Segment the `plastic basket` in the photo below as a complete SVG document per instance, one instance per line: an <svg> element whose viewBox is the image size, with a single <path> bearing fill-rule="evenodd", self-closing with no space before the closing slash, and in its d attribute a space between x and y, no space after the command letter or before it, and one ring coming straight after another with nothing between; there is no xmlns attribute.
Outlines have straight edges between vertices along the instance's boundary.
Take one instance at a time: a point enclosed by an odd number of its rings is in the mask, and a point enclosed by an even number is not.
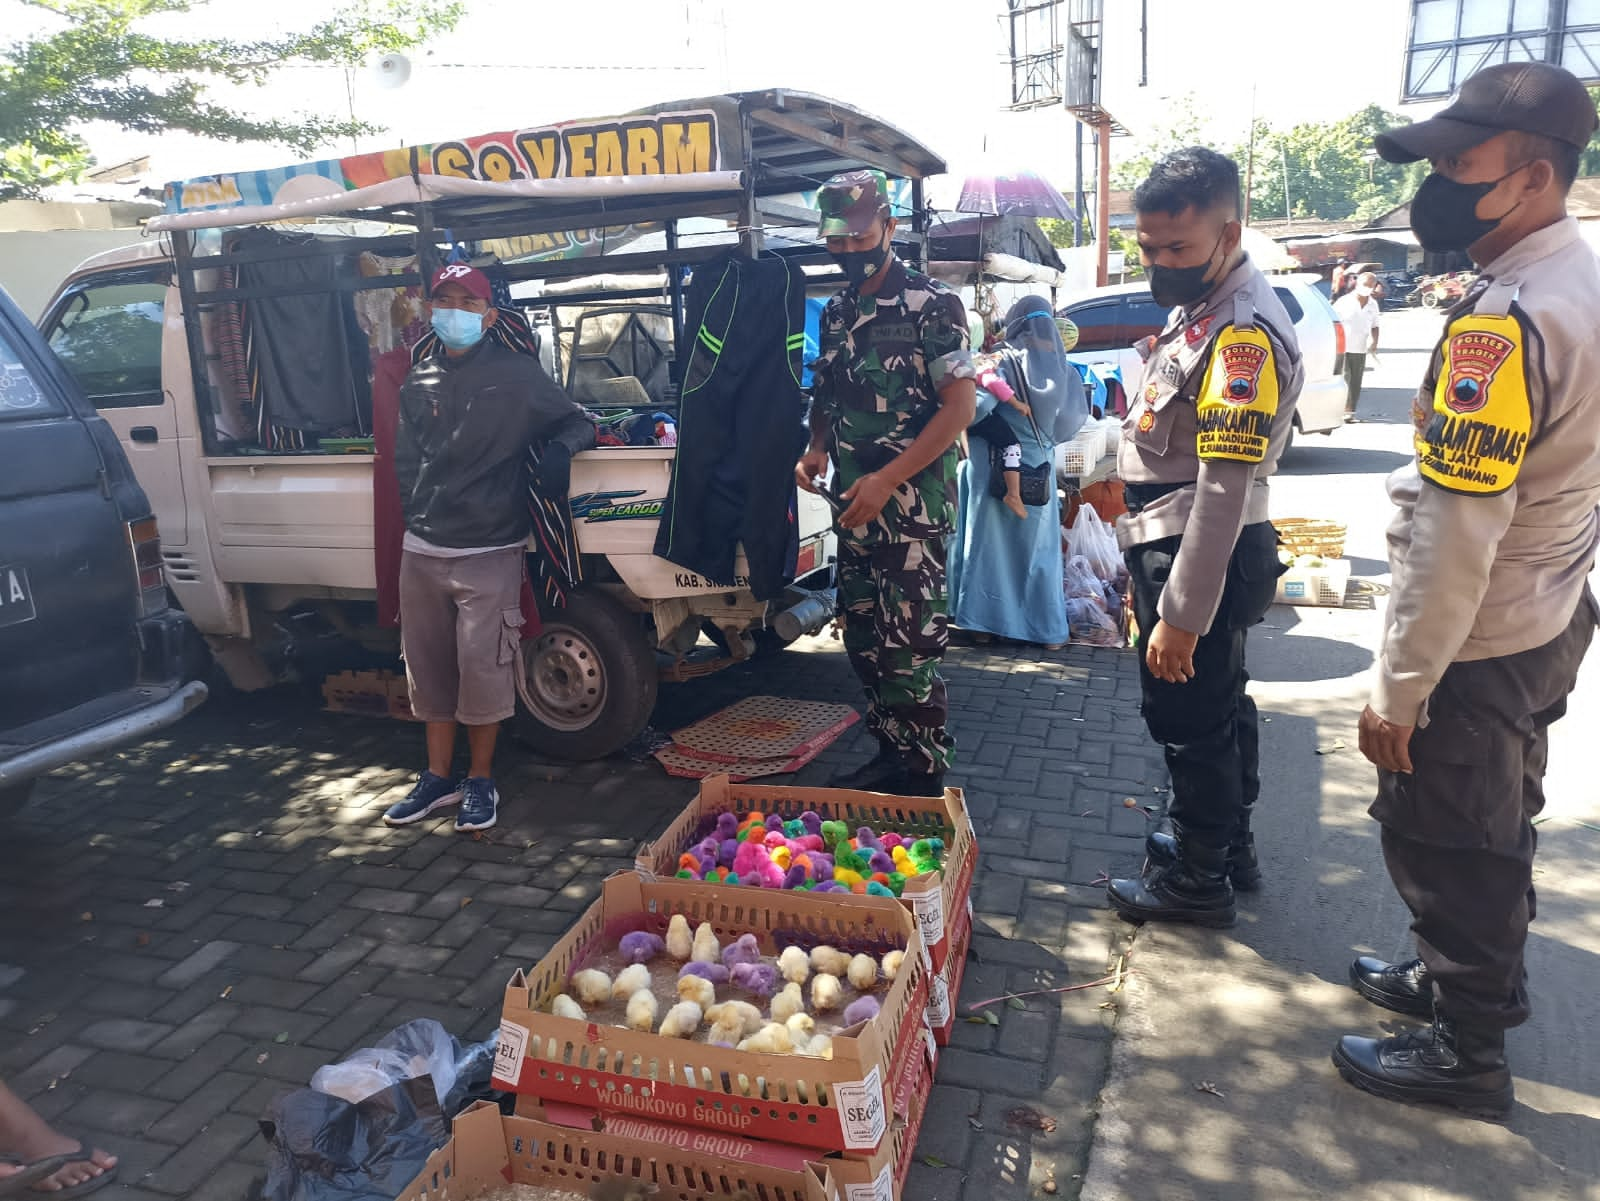
<svg viewBox="0 0 1600 1201"><path fill-rule="evenodd" d="M1099 456L1092 453L1094 447L1080 436L1057 447L1057 468L1059 474L1069 477L1081 477L1087 475L1098 464Z"/></svg>

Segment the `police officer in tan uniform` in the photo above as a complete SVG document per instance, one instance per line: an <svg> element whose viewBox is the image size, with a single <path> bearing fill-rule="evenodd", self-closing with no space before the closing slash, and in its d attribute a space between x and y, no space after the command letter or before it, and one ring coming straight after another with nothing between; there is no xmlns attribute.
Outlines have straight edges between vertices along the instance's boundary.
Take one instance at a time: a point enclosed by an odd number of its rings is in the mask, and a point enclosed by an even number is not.
<svg viewBox="0 0 1600 1201"><path fill-rule="evenodd" d="M1393 588L1374 690L1360 722L1360 749L1379 769L1378 798L1372 807L1392 881L1413 915L1418 958L1397 964L1363 957L1350 967L1354 988L1377 1005L1428 1020L1429 1028L1388 1038L1345 1036L1333 1051L1334 1063L1349 1082L1384 1097L1432 1102L1495 1118L1510 1112L1515 1095L1504 1053L1504 1031L1530 1016L1522 953L1534 911L1533 862L1550 725L1563 714L1598 616L1587 582L1600 536L1600 343L1600 265L1566 212L1566 197L1597 124L1596 108L1576 77L1543 62L1490 66L1465 82L1455 101L1432 119L1381 135L1376 149L1389 162L1429 159L1433 169L1411 203L1411 225L1426 251L1467 250L1483 274L1449 318L1413 407L1417 460L1391 477L1388 491L1398 510L1388 531Z"/></svg>
<svg viewBox="0 0 1600 1201"><path fill-rule="evenodd" d="M1109 899L1122 917L1136 921L1166 920L1225 927L1234 921L1234 887L1255 888L1260 880L1248 817L1259 792L1257 712L1246 691L1245 634L1269 609L1281 571L1275 531L1268 521L1268 483L1289 438L1304 372L1292 323L1269 283L1241 249L1239 169L1225 156L1196 146L1163 157L1133 195L1141 254L1156 303L1174 309L1166 327L1150 346L1124 427L1118 462L1130 513L1118 522L1141 636L1142 710L1151 734L1163 746L1172 781L1171 832L1152 833L1142 876L1108 883Z"/></svg>

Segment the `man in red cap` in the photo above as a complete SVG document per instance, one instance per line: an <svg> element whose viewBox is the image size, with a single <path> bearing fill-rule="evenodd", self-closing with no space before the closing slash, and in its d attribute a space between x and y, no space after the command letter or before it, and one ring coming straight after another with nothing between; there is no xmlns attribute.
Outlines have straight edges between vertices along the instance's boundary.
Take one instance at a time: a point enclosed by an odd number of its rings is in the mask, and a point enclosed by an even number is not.
<svg viewBox="0 0 1600 1201"><path fill-rule="evenodd" d="M1453 103L1434 118L1380 135L1376 149L1389 162L1431 161L1433 169L1411 203L1411 225L1425 251L1467 251L1483 274L1453 310L1413 405L1417 460L1388 481L1397 512L1389 529L1392 593L1374 689L1360 721L1360 749L1379 769L1378 798L1372 806L1391 878L1413 916L1418 957L1398 964L1363 956L1350 967L1353 987L1374 1004L1430 1021L1429 1028L1388 1038L1347 1036L1334 1048L1334 1063L1349 1082L1386 1098L1437 1103L1478 1115L1503 1118L1515 1102L1503 1035L1530 1015L1523 959L1528 925L1534 915L1533 862L1550 725L1562 716L1600 613L1587 584L1600 534L1600 340L1593 335L1600 304L1600 262L1583 241L1565 201L1598 119L1585 87L1566 70L1540 62L1492 66L1468 79Z"/></svg>
<svg viewBox="0 0 1600 1201"><path fill-rule="evenodd" d="M492 759L500 722L513 715L520 637L524 545L530 531L525 469L530 442L548 441L534 485L544 496L561 496L568 488L571 455L594 445L594 429L581 410L534 360L485 337L497 318L490 281L482 272L462 262L441 268L432 279L430 318L443 350L413 366L401 391L395 462L405 523L400 580L402 643L412 712L426 724L428 766L408 796L388 809L383 818L391 827L420 821L443 807L460 803L455 829L469 832L494 826L499 798L492 779ZM466 726L471 763L464 779L451 771L458 724Z"/></svg>

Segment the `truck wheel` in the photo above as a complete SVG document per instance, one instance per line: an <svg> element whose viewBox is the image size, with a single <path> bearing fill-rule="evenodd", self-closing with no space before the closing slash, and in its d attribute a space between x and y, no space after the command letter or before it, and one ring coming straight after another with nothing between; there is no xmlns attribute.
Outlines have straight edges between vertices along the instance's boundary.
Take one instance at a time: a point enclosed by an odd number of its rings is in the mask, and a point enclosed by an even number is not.
<svg viewBox="0 0 1600 1201"><path fill-rule="evenodd" d="M0 788L0 818L8 817L19 811L27 802L33 789L34 781L30 779L20 784Z"/></svg>
<svg viewBox="0 0 1600 1201"><path fill-rule="evenodd" d="M602 592L584 591L574 596L568 606L546 616L540 636L522 643L517 681L520 702L511 730L518 739L543 754L564 760L587 761L603 758L622 748L645 727L655 704L658 684L657 663L638 619Z"/></svg>

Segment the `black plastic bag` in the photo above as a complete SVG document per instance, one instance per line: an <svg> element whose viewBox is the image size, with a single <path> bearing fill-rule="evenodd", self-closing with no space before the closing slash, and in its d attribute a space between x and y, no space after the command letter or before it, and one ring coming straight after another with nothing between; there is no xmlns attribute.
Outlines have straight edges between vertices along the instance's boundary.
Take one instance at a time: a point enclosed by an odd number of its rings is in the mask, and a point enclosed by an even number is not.
<svg viewBox="0 0 1600 1201"><path fill-rule="evenodd" d="M354 1104L305 1087L276 1099L259 1125L270 1146L263 1201L391 1201L416 1177L433 1151L445 1144L449 1126L429 1075L398 1082Z"/></svg>

